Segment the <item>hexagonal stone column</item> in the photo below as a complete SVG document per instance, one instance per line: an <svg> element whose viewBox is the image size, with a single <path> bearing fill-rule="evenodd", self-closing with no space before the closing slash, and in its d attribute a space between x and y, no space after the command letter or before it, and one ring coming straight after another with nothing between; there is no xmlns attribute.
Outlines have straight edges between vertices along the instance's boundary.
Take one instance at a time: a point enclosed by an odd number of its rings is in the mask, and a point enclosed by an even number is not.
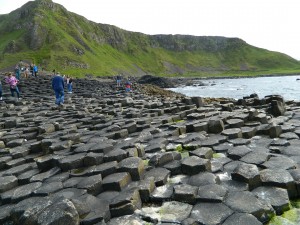
<svg viewBox="0 0 300 225"><path fill-rule="evenodd" d="M260 175L259 171L256 165L248 164L241 164L239 165L238 165L231 175L233 180L240 181L248 183L249 187L250 191L251 190L261 185Z"/></svg>
<svg viewBox="0 0 300 225"><path fill-rule="evenodd" d="M209 160L207 159L203 159L196 156L189 156L191 157L184 158L181 163L181 167L182 173L189 175L194 175L200 172L206 171L210 171L211 169L211 165Z"/></svg>
<svg viewBox="0 0 300 225"><path fill-rule="evenodd" d="M131 177L129 173L125 172L119 172L121 173L116 173L109 175L103 179L102 185L104 190L107 191L111 190L120 191L127 185L131 182Z"/></svg>
<svg viewBox="0 0 300 225"><path fill-rule="evenodd" d="M142 179L144 175L145 171L144 163L143 160L137 157L131 157L123 160L119 163L119 167L118 171L121 172L126 172L130 173L131 177L133 181L137 181Z"/></svg>

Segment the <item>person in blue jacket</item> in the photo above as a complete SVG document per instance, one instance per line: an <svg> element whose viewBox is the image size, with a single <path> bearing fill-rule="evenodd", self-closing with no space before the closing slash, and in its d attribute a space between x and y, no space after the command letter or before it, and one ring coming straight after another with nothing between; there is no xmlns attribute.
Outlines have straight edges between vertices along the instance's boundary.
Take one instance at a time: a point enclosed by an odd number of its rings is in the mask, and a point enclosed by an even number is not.
<svg viewBox="0 0 300 225"><path fill-rule="evenodd" d="M53 78L52 81L52 87L55 93L56 99L55 103L59 106L64 104L64 81L63 76L62 78L58 72L57 73Z"/></svg>

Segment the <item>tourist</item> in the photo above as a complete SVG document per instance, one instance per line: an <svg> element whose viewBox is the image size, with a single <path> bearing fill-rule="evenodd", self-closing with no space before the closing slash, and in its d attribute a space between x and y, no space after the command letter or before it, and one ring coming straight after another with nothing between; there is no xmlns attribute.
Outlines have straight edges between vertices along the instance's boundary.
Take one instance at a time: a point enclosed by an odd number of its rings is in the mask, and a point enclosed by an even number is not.
<svg viewBox="0 0 300 225"><path fill-rule="evenodd" d="M68 93L72 93L72 84L73 80L72 77L68 76L67 77L66 81L67 79L67 85Z"/></svg>
<svg viewBox="0 0 300 225"><path fill-rule="evenodd" d="M34 77L34 72L33 67L34 69L34 64L31 63L30 66L30 72L32 77Z"/></svg>
<svg viewBox="0 0 300 225"><path fill-rule="evenodd" d="M15 66L14 72L15 70L15 75L18 80L20 79L20 75L21 71L18 64Z"/></svg>
<svg viewBox="0 0 300 225"><path fill-rule="evenodd" d="M121 87L121 83L122 77L121 75L117 75L116 77L116 81L117 87Z"/></svg>
<svg viewBox="0 0 300 225"><path fill-rule="evenodd" d="M55 103L59 106L63 105L64 101L64 79L60 75L58 71L57 74L53 77L52 82L52 87L55 93L56 99Z"/></svg>
<svg viewBox="0 0 300 225"><path fill-rule="evenodd" d="M17 96L18 100L22 99L20 97L20 93L18 87L18 85L17 85L19 81L12 73L8 73L8 76L6 78L6 82L10 87L10 89L12 97L14 97L14 92L18 93L17 94Z"/></svg>
<svg viewBox="0 0 300 225"><path fill-rule="evenodd" d="M125 83L125 92L130 92L131 90L131 86L132 84L129 78Z"/></svg>
<svg viewBox="0 0 300 225"><path fill-rule="evenodd" d="M33 68L34 76L37 77L38 69L37 65L34 64Z"/></svg>
<svg viewBox="0 0 300 225"><path fill-rule="evenodd" d="M26 78L28 78L29 71L29 67L27 66L25 67L24 76Z"/></svg>
<svg viewBox="0 0 300 225"><path fill-rule="evenodd" d="M0 80L0 101L2 101L2 84Z"/></svg>
<svg viewBox="0 0 300 225"><path fill-rule="evenodd" d="M23 66L24 68L24 64L22 60L21 59L17 65L16 64L15 71L15 75L16 77L15 78L20 81L21 75L21 74L24 69Z"/></svg>

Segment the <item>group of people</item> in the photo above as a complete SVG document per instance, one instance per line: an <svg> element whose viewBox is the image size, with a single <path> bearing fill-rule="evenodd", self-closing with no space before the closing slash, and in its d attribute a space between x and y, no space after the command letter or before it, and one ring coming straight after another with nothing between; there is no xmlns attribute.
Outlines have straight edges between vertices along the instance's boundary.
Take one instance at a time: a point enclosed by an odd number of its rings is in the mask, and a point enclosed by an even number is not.
<svg viewBox="0 0 300 225"><path fill-rule="evenodd" d="M53 91L54 89L56 99L55 102L56 105L60 106L64 104L64 92L65 86L67 87L67 91L71 94L72 93L73 85L73 78L69 76L63 76L58 72L55 71L57 70L53 70L52 87ZM24 65L22 60L20 60L15 69L15 75L11 72L7 73L5 78L5 82L9 85L12 98L13 97L15 92L19 101L20 97L20 92L18 86L19 80L20 82L21 71L23 71ZM38 71L37 66L33 65L32 63L28 69L25 65L25 69L26 67L24 74L25 78L29 77L27 72L30 71L32 75L36 77ZM130 92L132 89L132 83L130 79L128 77L124 83L125 87L125 92ZM121 87L122 85L122 76L118 74L115 78L116 80L116 84L117 88ZM0 102L2 99L2 84L0 80Z"/></svg>
<svg viewBox="0 0 300 225"><path fill-rule="evenodd" d="M130 78L127 78L125 82L124 81L125 88L125 92L130 92L132 89L132 83ZM122 87L122 75L118 75L115 77L116 83L116 87L118 88Z"/></svg>
<svg viewBox="0 0 300 225"><path fill-rule="evenodd" d="M56 105L61 106L64 104L64 90L66 84L68 92L68 93L72 94L73 84L73 78L69 76L61 76L60 73L53 70L52 87L53 91L54 89L56 99L55 103Z"/></svg>
<svg viewBox="0 0 300 225"><path fill-rule="evenodd" d="M73 78L69 76L61 76L58 71L56 74L55 70L54 70L52 82L52 87L55 93L56 98L56 102L55 103L60 106L64 103L64 90L65 86L67 87L67 91L71 94L72 93L73 85ZM15 73L11 72L6 73L5 76L4 82L9 86L12 98L13 97L14 97L16 92L16 94L18 100L20 100L20 91L18 85L20 81L20 74L21 76L20 70L15 69ZM4 100L3 99L3 90L2 83L0 80L0 101ZM21 63L17 65L21 66ZM36 74L32 75L36 77ZM20 62L22 62L21 59Z"/></svg>
<svg viewBox="0 0 300 225"><path fill-rule="evenodd" d="M9 85L9 86L12 98L13 96L14 98L15 92L19 101L20 97L20 91L18 85L21 79L21 77L22 73L24 77L27 78L28 78L30 72L33 77L37 77L38 71L38 66L32 63L29 65L20 60L16 65L14 70L14 74L13 72L9 72L5 74L5 83ZM4 100L3 99L2 94L3 96L3 90L2 83L0 80L0 101Z"/></svg>
<svg viewBox="0 0 300 225"><path fill-rule="evenodd" d="M30 77L29 76L30 73L32 77L37 77L38 73L38 66L36 64L32 63L30 65L26 63L25 63L21 60L16 64L15 69L15 71L16 79L20 80L22 73L24 77L26 78Z"/></svg>

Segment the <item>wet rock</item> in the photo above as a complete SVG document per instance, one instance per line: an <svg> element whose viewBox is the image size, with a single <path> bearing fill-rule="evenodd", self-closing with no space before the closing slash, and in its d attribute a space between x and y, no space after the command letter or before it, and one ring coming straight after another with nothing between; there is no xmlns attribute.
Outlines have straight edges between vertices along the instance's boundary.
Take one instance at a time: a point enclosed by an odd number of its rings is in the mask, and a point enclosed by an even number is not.
<svg viewBox="0 0 300 225"><path fill-rule="evenodd" d="M262 186L253 190L252 193L253 193L262 201L264 201L271 205L276 212L277 215L280 215L286 211L290 209L290 206L288 193L286 189L273 187Z"/></svg>
<svg viewBox="0 0 300 225"><path fill-rule="evenodd" d="M213 224L217 225L218 224L222 224L229 216L233 214L233 211L223 203L197 203L193 208L191 212L191 218L192 218L196 219L198 223L203 224Z"/></svg>
<svg viewBox="0 0 300 225"><path fill-rule="evenodd" d="M275 214L274 210L270 205L266 204L258 199L256 197L253 193L246 191L242 192L229 192L226 198L224 203L233 210L240 212L252 214L254 216L261 222L265 222L270 220L271 216ZM247 204L244 203L247 202Z"/></svg>
<svg viewBox="0 0 300 225"><path fill-rule="evenodd" d="M281 169L265 169L261 171L260 170L260 174L261 180L263 185L269 186L273 186L287 189L290 198L291 197L296 197L297 195L297 191L295 183L293 179L293 178L288 171Z"/></svg>
<svg viewBox="0 0 300 225"><path fill-rule="evenodd" d="M289 158L284 156L278 156L274 157L270 157L270 159L264 163L262 164L263 168L274 169L295 169L297 165L296 162Z"/></svg>
<svg viewBox="0 0 300 225"><path fill-rule="evenodd" d="M260 225L264 224L262 223L254 216L250 214L246 213L235 213L233 214L227 218L223 224L224 225L237 225L235 224L244 225Z"/></svg>

